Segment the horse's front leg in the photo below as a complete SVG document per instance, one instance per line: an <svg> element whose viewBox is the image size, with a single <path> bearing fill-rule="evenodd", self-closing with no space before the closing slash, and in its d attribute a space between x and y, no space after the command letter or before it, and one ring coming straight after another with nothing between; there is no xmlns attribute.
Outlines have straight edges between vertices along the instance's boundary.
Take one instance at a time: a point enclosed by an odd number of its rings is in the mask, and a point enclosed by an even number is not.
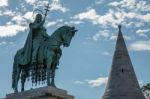
<svg viewBox="0 0 150 99"><path fill-rule="evenodd" d="M51 86L50 80L52 72L51 71L52 60L53 58L54 53L51 51L52 52L47 52L46 64L47 66L46 70L47 74L47 85L50 86Z"/></svg>
<svg viewBox="0 0 150 99"><path fill-rule="evenodd" d="M51 66L52 60L50 58L47 64L47 71L46 69L47 75L47 85L50 86L52 85L50 83L51 73L52 75L51 70Z"/></svg>
<svg viewBox="0 0 150 99"><path fill-rule="evenodd" d="M53 60L52 68L51 69L52 73L51 78L51 86L56 87L55 84L55 72L57 68L57 65L59 65L59 60L61 56L60 52L59 54L58 52L56 56L55 55L55 60Z"/></svg>
<svg viewBox="0 0 150 99"><path fill-rule="evenodd" d="M54 81L55 77L55 68L52 68L51 73L52 71L51 78L51 86L56 87L55 84L55 79Z"/></svg>

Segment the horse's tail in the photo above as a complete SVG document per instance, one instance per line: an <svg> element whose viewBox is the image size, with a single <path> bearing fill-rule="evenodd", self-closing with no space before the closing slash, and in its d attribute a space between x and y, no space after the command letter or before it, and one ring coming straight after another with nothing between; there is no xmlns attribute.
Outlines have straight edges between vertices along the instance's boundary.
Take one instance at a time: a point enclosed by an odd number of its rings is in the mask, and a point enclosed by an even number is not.
<svg viewBox="0 0 150 99"><path fill-rule="evenodd" d="M12 87L14 90L16 86L16 82L17 70L19 66L18 62L16 61L18 61L17 58L18 54L17 56L18 53L18 51L15 55L13 65L12 78Z"/></svg>

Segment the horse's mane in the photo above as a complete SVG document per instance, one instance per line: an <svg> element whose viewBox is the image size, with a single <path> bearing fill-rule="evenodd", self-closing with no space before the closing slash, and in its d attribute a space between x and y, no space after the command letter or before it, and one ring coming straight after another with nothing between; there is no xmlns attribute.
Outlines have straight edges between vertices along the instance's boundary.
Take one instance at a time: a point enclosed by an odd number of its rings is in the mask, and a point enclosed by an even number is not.
<svg viewBox="0 0 150 99"><path fill-rule="evenodd" d="M62 26L55 30L52 35L59 32L71 29L71 27L67 25L63 25L65 26Z"/></svg>

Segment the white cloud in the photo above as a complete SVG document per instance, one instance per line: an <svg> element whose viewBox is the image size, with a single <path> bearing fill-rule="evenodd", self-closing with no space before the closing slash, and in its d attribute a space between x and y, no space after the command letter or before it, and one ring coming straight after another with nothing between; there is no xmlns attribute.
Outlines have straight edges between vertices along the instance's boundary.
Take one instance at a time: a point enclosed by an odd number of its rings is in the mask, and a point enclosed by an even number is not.
<svg viewBox="0 0 150 99"><path fill-rule="evenodd" d="M22 13L13 12L13 16L12 16L10 21L6 22L3 26L0 26L0 37L15 36L17 33L25 31L28 27L29 28L28 26L30 22L33 22L33 15L32 17L33 12L29 11L28 12ZM58 20L50 22L46 22L46 26L48 27L56 25L56 24L61 22L63 21L62 19L58 19Z"/></svg>
<svg viewBox="0 0 150 99"><path fill-rule="evenodd" d="M142 36L147 37L146 33L150 32L150 29L140 29L135 32L140 36Z"/></svg>
<svg viewBox="0 0 150 99"><path fill-rule="evenodd" d="M144 85L143 80L138 80L139 85L142 87Z"/></svg>
<svg viewBox="0 0 150 99"><path fill-rule="evenodd" d="M13 36L17 34L19 32L26 31L24 30L28 28L27 27L18 25L17 24L15 25L11 24L13 25L10 25L0 26L0 37L4 37Z"/></svg>
<svg viewBox="0 0 150 99"><path fill-rule="evenodd" d="M136 3L136 1L134 0L123 0L121 3L123 4L120 6L124 7L128 7L132 9L132 7L133 9Z"/></svg>
<svg viewBox="0 0 150 99"><path fill-rule="evenodd" d="M33 13L32 11L30 11L26 12L23 16L23 18L24 18L31 21L33 20L33 15L32 17Z"/></svg>
<svg viewBox="0 0 150 99"><path fill-rule="evenodd" d="M73 17L73 19L78 20L87 20L93 23L94 24L99 24L103 26L110 25L116 27L120 22L121 21L123 20L115 19L114 14L115 12L113 10L109 9L109 11L103 15L101 15L97 14L96 10L92 8L90 9L89 9L86 11L78 14Z"/></svg>
<svg viewBox="0 0 150 99"><path fill-rule="evenodd" d="M137 19L140 19L146 22L150 22L150 14L148 13L149 14L139 15L141 14L137 15Z"/></svg>
<svg viewBox="0 0 150 99"><path fill-rule="evenodd" d="M43 0L41 1L37 1L34 5L35 8L39 7L43 7L47 5L49 2L48 0Z"/></svg>
<svg viewBox="0 0 150 99"><path fill-rule="evenodd" d="M106 85L108 80L108 77L99 77L93 80L86 80L80 81L78 80L73 82L76 84L82 84L87 85L93 88L94 87L98 87L104 85Z"/></svg>
<svg viewBox="0 0 150 99"><path fill-rule="evenodd" d="M101 4L105 1L103 0L96 0L95 3L96 4Z"/></svg>
<svg viewBox="0 0 150 99"><path fill-rule="evenodd" d="M58 10L63 12L67 12L69 9L62 5L60 1L61 0L53 0L51 4L50 5L50 10Z"/></svg>
<svg viewBox="0 0 150 99"><path fill-rule="evenodd" d="M83 22L79 20L75 21L76 20L70 20L72 21L68 21L64 22L64 24L74 26L72 25L77 25L83 23Z"/></svg>
<svg viewBox="0 0 150 99"><path fill-rule="evenodd" d="M138 13L134 12L127 12L123 11L121 12L122 14L122 21L124 19L125 21L125 18L129 19L133 19L140 20L142 22L150 22L150 14L149 13L143 14ZM116 11L116 13L117 13L117 12Z"/></svg>
<svg viewBox="0 0 150 99"><path fill-rule="evenodd" d="M97 19L101 16L97 15L97 14L95 10L96 9L90 9L86 11L78 14L73 17L73 19L85 20L89 20L92 21L93 24L97 24Z"/></svg>
<svg viewBox="0 0 150 99"><path fill-rule="evenodd" d="M92 38L94 41L103 40L109 40L107 41L112 40L116 40L117 39L117 35L115 35L108 30L101 30L97 32ZM124 35L122 36L127 40L131 40L132 38L130 36Z"/></svg>
<svg viewBox="0 0 150 99"><path fill-rule="evenodd" d="M15 36L17 33L25 31L28 27L29 29L28 25L29 23L34 21L33 17L33 13L34 12L30 11L16 12L19 10L13 11L12 10L5 8L0 8L3 10L0 10L0 16L6 16L4 15L10 16L10 21L5 22L1 27L0 25L0 37ZM30 4L31 6L35 6L39 7L40 6L44 7L46 3L47 4L48 4L48 0L39 1L37 0L25 0L26 3L21 3L21 5L20 6L26 9L28 7L27 4ZM53 0L50 5L50 10L58 10L64 12L68 11L68 9L60 3L60 0ZM45 23L48 27L56 25L58 23L62 23L62 19L58 19L58 20L50 22L47 22ZM8 0L3 0L3 1L1 0L0 3L0 7L3 3L3 5L8 5L6 1Z"/></svg>
<svg viewBox="0 0 150 99"><path fill-rule="evenodd" d="M137 33L142 33L149 32L150 30L150 29L140 29L135 32Z"/></svg>
<svg viewBox="0 0 150 99"><path fill-rule="evenodd" d="M123 35L124 39L128 40L132 40L133 39L129 36L125 35ZM110 38L110 40L117 40L117 35L112 35Z"/></svg>
<svg viewBox="0 0 150 99"><path fill-rule="evenodd" d="M55 21L51 21L53 22L48 22L46 25L46 27L50 27L56 25L58 23Z"/></svg>
<svg viewBox="0 0 150 99"><path fill-rule="evenodd" d="M108 52L102 52L102 55L108 56L112 55Z"/></svg>
<svg viewBox="0 0 150 99"><path fill-rule="evenodd" d="M27 3L31 5L33 5L38 1L36 0L25 0L26 2Z"/></svg>
<svg viewBox="0 0 150 99"><path fill-rule="evenodd" d="M117 36L116 35L112 35L110 38L110 40L117 40Z"/></svg>
<svg viewBox="0 0 150 99"><path fill-rule="evenodd" d="M27 21L24 17L19 14L17 15L13 17L12 17L11 21L10 21L5 24L10 23L12 24L12 22L14 22L19 25L27 25Z"/></svg>
<svg viewBox="0 0 150 99"><path fill-rule="evenodd" d="M104 85L106 85L108 80L108 77L100 77L94 80L86 80L90 86L91 87L98 87Z"/></svg>
<svg viewBox="0 0 150 99"><path fill-rule="evenodd" d="M51 2L48 1L50 0L44 0L40 1L36 0L26 0L26 4L27 3L31 5L33 5L34 10L35 9L39 7L43 7L47 5L49 3L50 3L49 7L50 6L49 10L54 11L58 10L57 11L67 12L69 9L67 8L62 4L61 4L60 0L51 0Z"/></svg>
<svg viewBox="0 0 150 99"><path fill-rule="evenodd" d="M69 9L64 6L60 1L61 0L53 0L51 1L49 6L50 6L49 10L52 11L60 11L64 12L64 13L68 11ZM48 4L50 2L47 0L43 0L45 1L38 1L34 4L37 4L33 6L42 6L42 7Z"/></svg>
<svg viewBox="0 0 150 99"><path fill-rule="evenodd" d="M109 3L109 4L107 5L116 7L121 6L119 7L124 8L133 9L136 3L136 1L134 0L122 0L120 1L114 1Z"/></svg>
<svg viewBox="0 0 150 99"><path fill-rule="evenodd" d="M119 24L121 23L122 24L129 27L130 26L134 24L134 26L138 27L143 26L144 23L142 22L148 22L146 23L150 22L150 14L148 13L140 13L145 10L140 10L140 11L138 10L136 11L134 7L136 7L135 4L140 4L143 2L137 2L134 0L122 0L124 1L116 2L117 1L109 3L108 5L115 6L121 6L121 9L116 9L118 8L113 9L109 9L107 12L102 15L97 13L97 12L94 8L90 8L85 11L75 15L73 18L74 20L79 21L88 21L92 23L93 24L104 26L109 26L107 25L115 27ZM150 5L146 5L146 3L143 3L143 6L141 8L147 8L147 9L150 8ZM131 10L127 11L129 10L126 9L133 9ZM140 8L136 8L136 9L140 9ZM130 21L128 20L132 20L132 22Z"/></svg>
<svg viewBox="0 0 150 99"><path fill-rule="evenodd" d="M136 51L150 51L150 41L136 41L136 42L131 44L130 47L131 50Z"/></svg>
<svg viewBox="0 0 150 99"><path fill-rule="evenodd" d="M150 98L150 90L147 90L143 92L144 95L146 99L150 99L149 96Z"/></svg>
<svg viewBox="0 0 150 99"><path fill-rule="evenodd" d="M29 11L23 14L19 13L16 15L12 17L11 21L13 21L21 25L22 24L26 24L27 26L27 22L29 25L28 21L29 22L33 21L33 15L32 17L33 13L34 12Z"/></svg>
<svg viewBox="0 0 150 99"><path fill-rule="evenodd" d="M131 36L123 35L124 39L128 40L132 40Z"/></svg>
<svg viewBox="0 0 150 99"><path fill-rule="evenodd" d="M148 3L146 2L148 1L144 1L140 0L142 1L138 0L140 1L136 0L120 0L122 1L117 1L119 2L115 1L111 2L107 5L111 6L118 7L118 6L122 8L132 10L137 12L142 11L150 11L150 4Z"/></svg>
<svg viewBox="0 0 150 99"><path fill-rule="evenodd" d="M129 12L127 13L128 12L123 12L125 16L131 19L136 18L134 17L138 17L137 14L137 13L133 12Z"/></svg>
<svg viewBox="0 0 150 99"><path fill-rule="evenodd" d="M82 81L76 81L73 83L78 84L84 84L84 82Z"/></svg>
<svg viewBox="0 0 150 99"><path fill-rule="evenodd" d="M0 37L4 37L15 36L17 33L25 31L28 27L29 22L33 21L32 14L33 13L29 11L29 12L24 13L24 15L20 14L22 13L17 13L17 15L14 15L11 19L10 21L6 22L6 24L2 26L0 26Z"/></svg>
<svg viewBox="0 0 150 99"><path fill-rule="evenodd" d="M63 19L58 19L55 21L46 21L46 27L49 27L54 26L59 24L60 25L63 21Z"/></svg>
<svg viewBox="0 0 150 99"><path fill-rule="evenodd" d="M105 30L101 31L101 30L92 37L94 41L95 40L96 41L100 39L104 39L107 40L109 38L110 34L111 33L107 30Z"/></svg>
<svg viewBox="0 0 150 99"><path fill-rule="evenodd" d="M130 22L126 23L127 22L123 23L128 27L133 27L131 26L136 27L140 27L144 26L144 22Z"/></svg>
<svg viewBox="0 0 150 99"><path fill-rule="evenodd" d="M108 5L117 7L118 6L123 3L121 2L114 1L114 2L109 3Z"/></svg>
<svg viewBox="0 0 150 99"><path fill-rule="evenodd" d="M95 9L91 8L87 10L84 12L80 12L82 13L77 14L72 18L75 20L80 20L80 21L82 20L91 22L93 24L105 26L109 26L107 25L115 27L119 24L121 23L126 26L129 26L133 24L137 27L142 26L143 26L143 22L150 22L150 14L148 13L143 14L135 12L129 11L131 12L127 12L123 10L119 11L119 10L110 9L103 15L98 14ZM133 19L135 20L131 23L132 22L127 20L133 20ZM136 22L137 21L139 22Z"/></svg>
<svg viewBox="0 0 150 99"><path fill-rule="evenodd" d="M19 21L19 22L24 20L22 16L21 15L17 15L13 17L12 16L12 21L17 21L15 22Z"/></svg>
<svg viewBox="0 0 150 99"><path fill-rule="evenodd" d="M3 8L4 9L0 10L0 16L13 16L17 13L16 12L9 9Z"/></svg>
<svg viewBox="0 0 150 99"><path fill-rule="evenodd" d="M0 0L0 7L4 6L8 6L8 0Z"/></svg>
<svg viewBox="0 0 150 99"><path fill-rule="evenodd" d="M7 44L6 41L2 41L1 43L0 41L0 45L6 45Z"/></svg>
<svg viewBox="0 0 150 99"><path fill-rule="evenodd" d="M0 45L15 45L14 42L10 42L2 41L1 43L0 41Z"/></svg>
<svg viewBox="0 0 150 99"><path fill-rule="evenodd" d="M138 1L140 2L136 3L136 7L135 5L137 12L138 10L145 11L150 11L150 4L145 1Z"/></svg>

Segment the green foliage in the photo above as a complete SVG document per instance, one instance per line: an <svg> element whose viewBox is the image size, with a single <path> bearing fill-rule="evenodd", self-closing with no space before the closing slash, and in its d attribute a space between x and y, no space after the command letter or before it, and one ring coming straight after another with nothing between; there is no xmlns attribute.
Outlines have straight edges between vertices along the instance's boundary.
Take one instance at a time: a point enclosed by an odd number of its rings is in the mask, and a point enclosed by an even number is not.
<svg viewBox="0 0 150 99"><path fill-rule="evenodd" d="M148 85L145 85L141 88L143 92L147 90L150 91L150 83L146 84Z"/></svg>

